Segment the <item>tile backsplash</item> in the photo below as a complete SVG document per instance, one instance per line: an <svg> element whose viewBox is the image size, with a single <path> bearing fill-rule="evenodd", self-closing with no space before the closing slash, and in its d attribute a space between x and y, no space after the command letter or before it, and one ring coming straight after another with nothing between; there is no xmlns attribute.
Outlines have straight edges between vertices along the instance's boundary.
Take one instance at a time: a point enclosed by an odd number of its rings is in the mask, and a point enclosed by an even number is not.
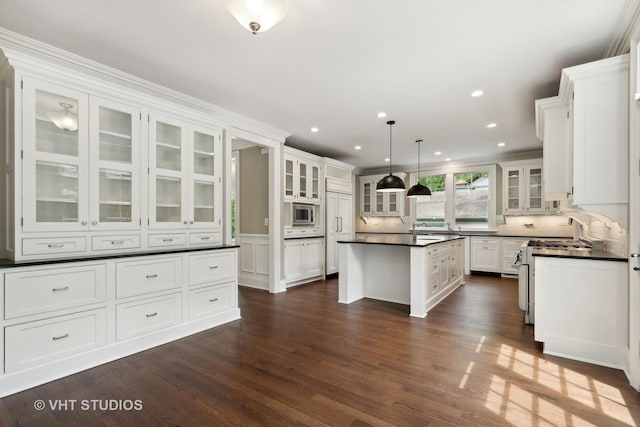
<svg viewBox="0 0 640 427"><path fill-rule="evenodd" d="M605 243L605 250L619 256L626 257L627 255L627 231L616 223L605 223L595 218L591 217L583 218L585 222L580 226L582 236L594 239L603 240Z"/></svg>
<svg viewBox="0 0 640 427"><path fill-rule="evenodd" d="M568 218L563 215L531 215L527 216L504 216L504 223L497 226L498 234L503 235L525 236L536 237L555 237L572 238L574 234L574 230L573 226L569 224Z"/></svg>

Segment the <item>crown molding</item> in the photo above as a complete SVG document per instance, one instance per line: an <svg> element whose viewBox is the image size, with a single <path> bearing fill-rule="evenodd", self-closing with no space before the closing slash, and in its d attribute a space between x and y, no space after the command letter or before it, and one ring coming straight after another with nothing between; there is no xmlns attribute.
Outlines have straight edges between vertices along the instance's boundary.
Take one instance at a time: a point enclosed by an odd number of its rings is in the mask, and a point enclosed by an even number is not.
<svg viewBox="0 0 640 427"><path fill-rule="evenodd" d="M605 58L617 56L629 53L630 49L630 41L634 30L640 21L640 0L627 0L620 15L611 41L604 55Z"/></svg>
<svg viewBox="0 0 640 427"><path fill-rule="evenodd" d="M216 105L157 84L44 43L21 35L0 27L0 49L12 67L39 73L46 72L59 74L61 68L68 72L70 78L82 78L86 76L93 80L98 80L105 83L118 85L126 95L131 90L139 92L144 95L158 98L199 112L201 116L212 120L224 127L231 126L247 130L260 135L282 142L291 134L286 131L228 110Z"/></svg>

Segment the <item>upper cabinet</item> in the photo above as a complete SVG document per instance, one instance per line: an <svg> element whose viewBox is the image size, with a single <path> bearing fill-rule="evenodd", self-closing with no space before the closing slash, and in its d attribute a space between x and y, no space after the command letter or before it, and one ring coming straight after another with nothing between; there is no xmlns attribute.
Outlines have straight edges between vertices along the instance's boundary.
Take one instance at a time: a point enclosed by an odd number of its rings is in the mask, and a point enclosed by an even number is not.
<svg viewBox="0 0 640 427"><path fill-rule="evenodd" d="M548 185L554 188L553 195L567 199L573 204L592 212L603 214L624 226L627 220L628 187L629 55L624 55L565 69L562 72L559 97L536 101L537 135L543 141L545 162L555 163L548 173ZM597 171L607 171L605 176ZM562 126L563 117L567 125ZM558 159L563 159L560 165Z"/></svg>
<svg viewBox="0 0 640 427"><path fill-rule="evenodd" d="M293 202L319 204L321 200L322 172L320 158L316 156L293 149L289 147L285 147L284 154L284 198L285 202Z"/></svg>
<svg viewBox="0 0 640 427"><path fill-rule="evenodd" d="M149 170L150 228L168 229L173 228L219 228L221 222L220 177L221 161L221 131L196 126L151 112L149 123Z"/></svg>
<svg viewBox="0 0 640 427"><path fill-rule="evenodd" d="M109 101L77 91L26 77L23 82L23 195L24 199L23 226L24 231L133 230L140 228L140 110L128 105Z"/></svg>
<svg viewBox="0 0 640 427"><path fill-rule="evenodd" d="M405 192L380 192L376 191L376 187L377 183L384 175L359 176L360 204L360 216L404 216L405 208ZM407 174L401 173L393 173L397 176L404 180Z"/></svg>
<svg viewBox="0 0 640 427"><path fill-rule="evenodd" d="M512 162L504 162L500 164L502 168L503 198L503 214L533 214L548 213L556 210L556 205L550 202L546 202L544 197L545 191L543 183L543 171L541 159L533 159L535 160Z"/></svg>

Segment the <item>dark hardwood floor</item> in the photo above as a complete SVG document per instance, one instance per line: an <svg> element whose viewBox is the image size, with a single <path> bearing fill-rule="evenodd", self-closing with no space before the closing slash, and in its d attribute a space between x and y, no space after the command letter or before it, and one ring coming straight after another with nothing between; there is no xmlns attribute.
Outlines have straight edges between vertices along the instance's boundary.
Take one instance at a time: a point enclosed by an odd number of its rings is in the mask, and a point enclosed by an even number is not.
<svg viewBox="0 0 640 427"><path fill-rule="evenodd" d="M368 300L346 305L337 304L337 279L300 286L277 295L246 288L240 289L241 320L1 399L0 424L20 426L167 425L199 426L214 425L328 425L332 426L505 425L524 426L563 425L628 426L640 425L640 395L632 389L621 371L544 355L533 339L533 327L523 325L515 280L475 275L422 320L408 317L408 306ZM33 409L35 400L141 400L142 410L83 410L78 402L74 410Z"/></svg>

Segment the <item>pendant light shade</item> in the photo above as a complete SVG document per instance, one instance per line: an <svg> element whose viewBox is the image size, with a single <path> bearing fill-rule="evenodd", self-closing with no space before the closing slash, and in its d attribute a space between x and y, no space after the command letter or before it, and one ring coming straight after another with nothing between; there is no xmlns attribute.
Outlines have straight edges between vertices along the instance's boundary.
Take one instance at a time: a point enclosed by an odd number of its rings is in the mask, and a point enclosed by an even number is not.
<svg viewBox="0 0 640 427"><path fill-rule="evenodd" d="M240 24L243 27L255 34L266 31L282 20L288 14L288 6L286 0L225 0L226 6L231 14Z"/></svg>
<svg viewBox="0 0 640 427"><path fill-rule="evenodd" d="M431 194L430 189L419 182L418 182L410 188L407 193L407 197L412 198L417 198L426 199L430 198ZM418 146L418 181L420 178L420 146L423 141L421 140L417 140L415 141Z"/></svg>
<svg viewBox="0 0 640 427"><path fill-rule="evenodd" d="M381 179L376 186L376 191L383 192L400 192L406 190L404 182L402 179L392 174L392 164L391 160L392 148L392 127L395 123L395 121L391 120L386 122L389 127L390 135L389 142L390 140L389 147L389 174Z"/></svg>

